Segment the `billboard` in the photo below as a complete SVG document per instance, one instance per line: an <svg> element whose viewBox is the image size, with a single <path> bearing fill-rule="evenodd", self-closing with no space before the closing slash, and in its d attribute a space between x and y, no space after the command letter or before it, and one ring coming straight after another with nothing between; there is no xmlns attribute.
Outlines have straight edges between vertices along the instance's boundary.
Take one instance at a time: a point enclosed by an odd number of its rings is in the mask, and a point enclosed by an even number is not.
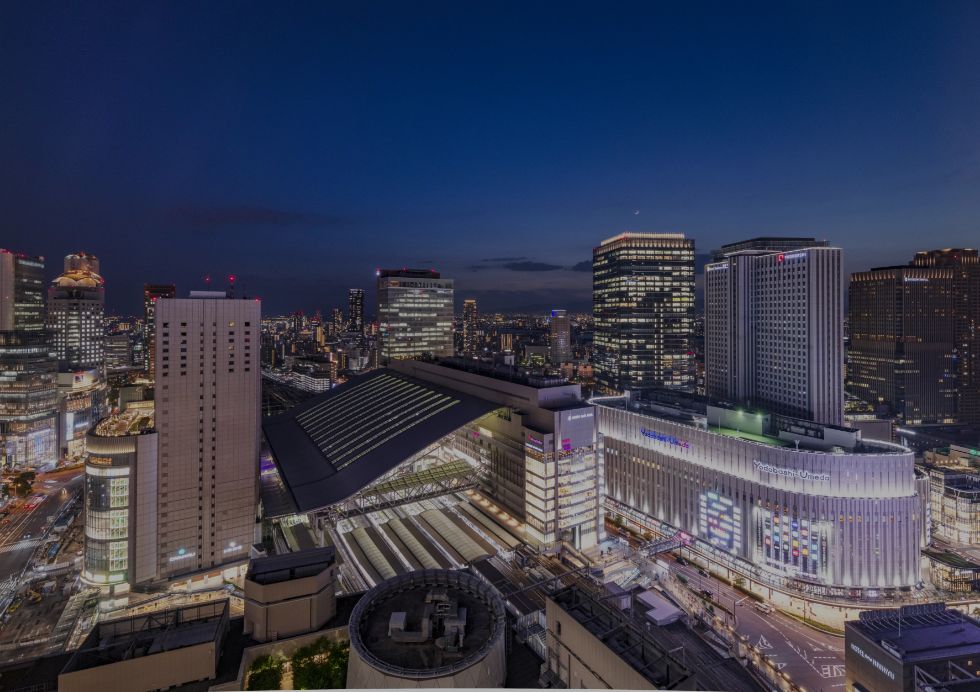
<svg viewBox="0 0 980 692"><path fill-rule="evenodd" d="M740 553L742 546L742 512L741 507L735 505L731 498L715 492L708 491L700 493L699 502L699 522L700 538L708 542L713 546L727 552Z"/></svg>

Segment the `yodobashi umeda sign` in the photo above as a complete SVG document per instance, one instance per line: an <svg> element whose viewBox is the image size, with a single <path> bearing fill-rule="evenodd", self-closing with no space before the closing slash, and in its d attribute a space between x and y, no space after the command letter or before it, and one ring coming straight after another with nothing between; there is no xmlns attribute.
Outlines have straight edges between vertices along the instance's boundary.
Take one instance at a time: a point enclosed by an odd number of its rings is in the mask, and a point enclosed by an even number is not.
<svg viewBox="0 0 980 692"><path fill-rule="evenodd" d="M792 478L798 478L802 480L817 482L829 482L830 478L830 474L824 473L818 473L801 469L794 469L775 466L758 460L754 460L754 465L760 472L775 475Z"/></svg>

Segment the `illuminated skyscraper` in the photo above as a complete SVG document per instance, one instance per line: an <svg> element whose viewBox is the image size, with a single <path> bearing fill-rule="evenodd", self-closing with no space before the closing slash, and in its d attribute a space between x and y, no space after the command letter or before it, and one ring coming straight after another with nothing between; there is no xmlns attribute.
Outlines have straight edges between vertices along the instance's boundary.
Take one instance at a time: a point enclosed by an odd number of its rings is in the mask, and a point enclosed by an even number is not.
<svg viewBox="0 0 980 692"><path fill-rule="evenodd" d="M160 443L158 459L159 481L158 555L157 566L161 579L202 570L229 563L245 561L255 537L258 479L261 386L259 360L261 305L257 300L228 298L225 292L192 292L190 299L160 299L156 301L156 427Z"/></svg>
<svg viewBox="0 0 980 692"><path fill-rule="evenodd" d="M436 270L403 269L399 270L379 270L377 281L378 317L380 327L381 357L384 362L395 359L415 358L426 354L436 357L449 357L453 355L453 326L454 298L453 279L442 279Z"/></svg>
<svg viewBox="0 0 980 692"><path fill-rule="evenodd" d="M851 275L849 305L850 348L848 355L848 384L850 392L906 423L980 423L980 258L976 249L945 249L917 253L910 265L878 268Z"/></svg>
<svg viewBox="0 0 980 692"><path fill-rule="evenodd" d="M329 324L328 335L335 338L337 336L345 331L343 313L339 308L333 308L331 312L331 320Z"/></svg>
<svg viewBox="0 0 980 692"><path fill-rule="evenodd" d="M552 310L550 321L550 359L552 364L556 366L571 359L571 348L570 323L566 310Z"/></svg>
<svg viewBox="0 0 980 692"><path fill-rule="evenodd" d="M695 291L694 241L676 233L623 233L603 241L593 252L593 297L595 324L594 343L594 363L597 388L604 392L637 391L656 388L688 388L694 385L694 358L690 343L693 326Z"/></svg>
<svg viewBox="0 0 980 692"><path fill-rule="evenodd" d="M99 271L99 262L96 257L85 253L77 253L66 256L64 264L65 271L53 281L48 291L48 326L51 331L55 348L59 361L59 369L64 372L93 369L103 371L105 362L104 329L104 280Z"/></svg>
<svg viewBox="0 0 980 692"><path fill-rule="evenodd" d="M107 396L105 343L104 280L100 273L99 259L83 251L65 256L64 272L53 281L48 291L48 326L59 362L58 387L58 406L59 420L58 435L60 456L73 461L82 459L86 451L86 433L105 413Z"/></svg>
<svg viewBox="0 0 980 692"><path fill-rule="evenodd" d="M44 319L44 258L29 256L0 249L0 467L39 468L55 464L58 458L57 421L57 358L51 345Z"/></svg>
<svg viewBox="0 0 980 692"><path fill-rule="evenodd" d="M463 354L471 357L477 354L477 305L475 299L465 299L463 306L463 318L462 322L463 344Z"/></svg>
<svg viewBox="0 0 980 692"><path fill-rule="evenodd" d="M843 305L840 249L828 247L826 241L804 238L759 238L723 246L705 271L705 390L711 401L761 407L771 412L829 425L843 424Z"/></svg>
<svg viewBox="0 0 980 692"><path fill-rule="evenodd" d="M144 284L144 336L145 370L150 380L155 380L155 303L158 298L174 298L176 294L174 284Z"/></svg>
<svg viewBox="0 0 980 692"><path fill-rule="evenodd" d="M353 288L349 289L348 306L348 331L359 334L364 334L364 290Z"/></svg>

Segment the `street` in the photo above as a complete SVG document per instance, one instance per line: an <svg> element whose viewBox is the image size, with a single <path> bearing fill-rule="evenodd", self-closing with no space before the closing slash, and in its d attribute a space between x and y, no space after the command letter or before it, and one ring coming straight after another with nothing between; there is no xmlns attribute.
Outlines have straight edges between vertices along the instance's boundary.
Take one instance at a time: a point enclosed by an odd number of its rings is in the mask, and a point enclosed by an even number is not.
<svg viewBox="0 0 980 692"><path fill-rule="evenodd" d="M38 543L43 540L50 525L68 503L77 495L80 501L84 476L83 469L80 468L37 475L31 495L10 508L9 516L0 521L0 604L10 588L16 588L16 582ZM31 498L39 498L35 505L31 502Z"/></svg>
<svg viewBox="0 0 980 692"><path fill-rule="evenodd" d="M816 630L776 611L766 614L755 607L756 601L723 582L700 574L696 566L680 566L672 556L665 555L660 558L666 561L672 573L682 574L696 591L707 590L712 593L712 600L728 610L734 611L737 621L736 632L748 638L749 644L758 649L761 655L769 658L778 670L785 673L792 682L809 691L838 689L844 687L844 663L843 638Z"/></svg>

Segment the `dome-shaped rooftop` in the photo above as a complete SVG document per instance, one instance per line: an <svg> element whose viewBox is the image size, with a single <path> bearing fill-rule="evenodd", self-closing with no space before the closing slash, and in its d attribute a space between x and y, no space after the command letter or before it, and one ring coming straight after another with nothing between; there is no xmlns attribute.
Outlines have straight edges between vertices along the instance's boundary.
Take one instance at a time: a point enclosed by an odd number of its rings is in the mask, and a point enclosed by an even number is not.
<svg viewBox="0 0 980 692"><path fill-rule="evenodd" d="M96 289L104 286L104 280L99 274L89 271L77 270L75 271L68 271L54 279L52 283L55 287L68 289L75 288L83 288Z"/></svg>

